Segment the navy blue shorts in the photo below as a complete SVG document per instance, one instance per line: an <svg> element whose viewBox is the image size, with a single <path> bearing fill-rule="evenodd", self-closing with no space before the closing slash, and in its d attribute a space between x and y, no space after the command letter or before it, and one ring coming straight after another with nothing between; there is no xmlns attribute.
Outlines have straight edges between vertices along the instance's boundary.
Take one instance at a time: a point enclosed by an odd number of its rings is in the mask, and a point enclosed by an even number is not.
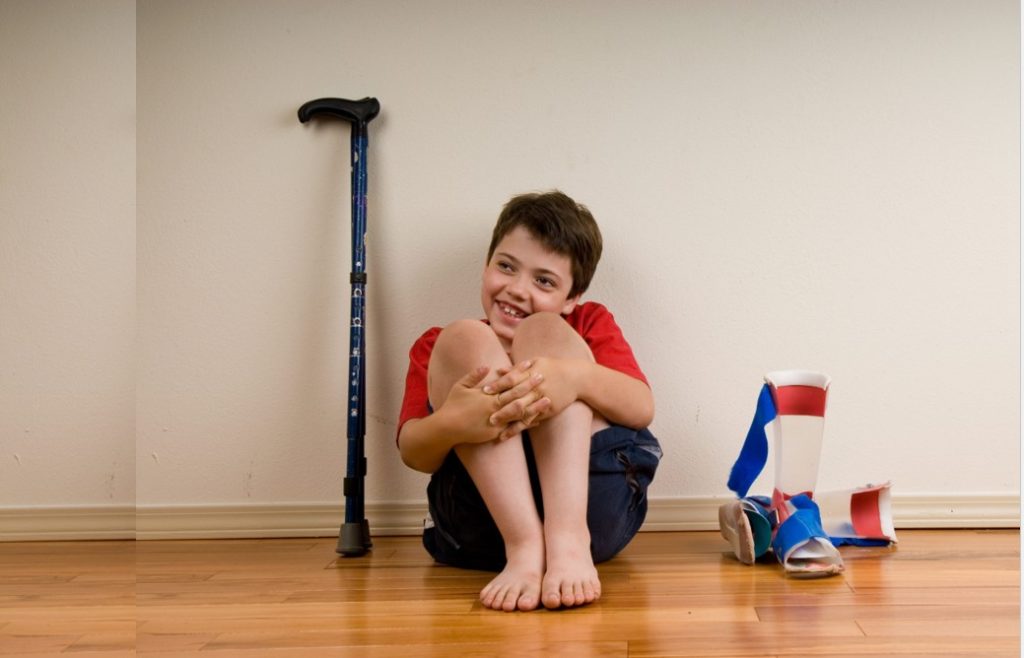
<svg viewBox="0 0 1024 658"><path fill-rule="evenodd" d="M595 563L606 561L622 550L636 534L645 518L648 504L647 491L662 455L658 440L646 429L634 430L620 426L610 426L594 434L591 438L589 496L587 518L591 539L591 552ZM440 563L463 568L498 571L504 567L506 559L503 539L473 481L454 451L451 451L439 470L433 474L427 488L429 509L432 523L424 530L423 544L432 557ZM543 520L543 507L539 479L528 433L523 433L523 442L535 503Z"/></svg>

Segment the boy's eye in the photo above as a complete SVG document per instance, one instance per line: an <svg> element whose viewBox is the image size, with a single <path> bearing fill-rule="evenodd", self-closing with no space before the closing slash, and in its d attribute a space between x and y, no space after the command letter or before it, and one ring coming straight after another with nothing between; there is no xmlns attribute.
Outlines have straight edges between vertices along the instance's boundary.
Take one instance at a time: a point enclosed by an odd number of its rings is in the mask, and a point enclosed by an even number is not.
<svg viewBox="0 0 1024 658"><path fill-rule="evenodd" d="M543 287L554 287L555 283L553 280L546 277L537 277L537 283Z"/></svg>
<svg viewBox="0 0 1024 658"><path fill-rule="evenodd" d="M506 262L502 261L497 261L496 265L498 269L504 272L512 271L512 265Z"/></svg>

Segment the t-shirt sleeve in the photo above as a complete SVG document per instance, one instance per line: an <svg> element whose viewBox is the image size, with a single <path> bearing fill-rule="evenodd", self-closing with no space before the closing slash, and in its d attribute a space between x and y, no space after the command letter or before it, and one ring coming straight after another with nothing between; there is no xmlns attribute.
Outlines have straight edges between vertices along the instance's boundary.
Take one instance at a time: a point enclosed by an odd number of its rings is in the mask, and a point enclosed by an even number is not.
<svg viewBox="0 0 1024 658"><path fill-rule="evenodd" d="M632 350L610 311L602 305L594 302L589 302L581 305L567 318L589 346L597 363L635 378L649 385L648 381L639 366Z"/></svg>
<svg viewBox="0 0 1024 658"><path fill-rule="evenodd" d="M412 346L409 353L409 364L406 379L404 396L398 423L398 433L396 433L396 445L402 427L408 420L426 417L430 413L428 379L428 369L430 358L433 348L441 329L436 327L425 332Z"/></svg>

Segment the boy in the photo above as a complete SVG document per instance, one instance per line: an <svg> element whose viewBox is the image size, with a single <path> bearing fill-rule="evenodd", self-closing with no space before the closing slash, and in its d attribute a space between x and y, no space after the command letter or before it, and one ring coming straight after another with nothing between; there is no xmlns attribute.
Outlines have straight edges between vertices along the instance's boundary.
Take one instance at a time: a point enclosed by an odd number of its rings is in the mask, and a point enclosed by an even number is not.
<svg viewBox="0 0 1024 658"><path fill-rule="evenodd" d="M427 489L431 519L422 539L426 548L439 563L501 572L481 591L480 601L489 608L508 611L579 606L600 598L601 586L594 564L612 558L634 537L647 511L646 491L662 453L657 441L646 429L654 415L652 392L611 314L600 303L580 303L601 255L602 238L590 211L558 191L514 197L504 208L494 229L482 278L481 299L486 320L463 320L425 332L412 347L398 436L402 459L408 466L433 475Z"/></svg>

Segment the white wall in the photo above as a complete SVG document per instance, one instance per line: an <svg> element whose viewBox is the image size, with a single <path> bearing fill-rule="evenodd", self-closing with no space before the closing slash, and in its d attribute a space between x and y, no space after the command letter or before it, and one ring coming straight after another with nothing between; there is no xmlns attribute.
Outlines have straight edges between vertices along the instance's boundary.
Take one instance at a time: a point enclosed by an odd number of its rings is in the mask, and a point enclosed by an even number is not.
<svg viewBox="0 0 1024 658"><path fill-rule="evenodd" d="M134 392L135 252L135 2L123 0L93 2L0 0L0 506L132 505L135 500Z"/></svg>
<svg viewBox="0 0 1024 658"><path fill-rule="evenodd" d="M830 488L892 478L898 494L1018 494L1020 459L1019 6L1014 2L456 2L284 0L143 0L137 4L137 500L141 507L198 504L236 505L339 501L344 458L349 249L347 128L342 124L299 125L294 112L302 102L322 96L379 97L384 111L371 125L368 335L368 502L422 501L426 479L401 465L393 440L409 346L425 327L479 314L477 288L490 228L502 203L515 192L559 187L591 207L602 227L607 247L589 296L613 308L652 383L659 408L653 428L667 452L651 495L662 499L719 495L750 419L763 372L792 367L819 369L834 377L820 483ZM48 20L75 24L85 50L67 54L94 71L133 32L112 22L101 30L73 15L88 7L132 14L121 4L26 3L4 1L1 73L25 77L43 102L2 95L4 264L3 301L0 491L6 504L57 504L100 499L111 457L84 458L112 432L78 422L81 409L59 397L79 378L109 400L123 402L123 352L132 332L108 336L110 353L81 355L114 312L82 295L99 297L130 322L122 295L131 286L113 265L133 253L123 240L123 183L109 180L123 163L114 152L130 135L130 77L109 88L39 62L32 53L59 51L67 30L41 31ZM89 118L54 105L70 80L83 88ZM23 429L44 421L53 425L49 442L30 440ZM100 357L109 363L99 379L83 373Z"/></svg>

